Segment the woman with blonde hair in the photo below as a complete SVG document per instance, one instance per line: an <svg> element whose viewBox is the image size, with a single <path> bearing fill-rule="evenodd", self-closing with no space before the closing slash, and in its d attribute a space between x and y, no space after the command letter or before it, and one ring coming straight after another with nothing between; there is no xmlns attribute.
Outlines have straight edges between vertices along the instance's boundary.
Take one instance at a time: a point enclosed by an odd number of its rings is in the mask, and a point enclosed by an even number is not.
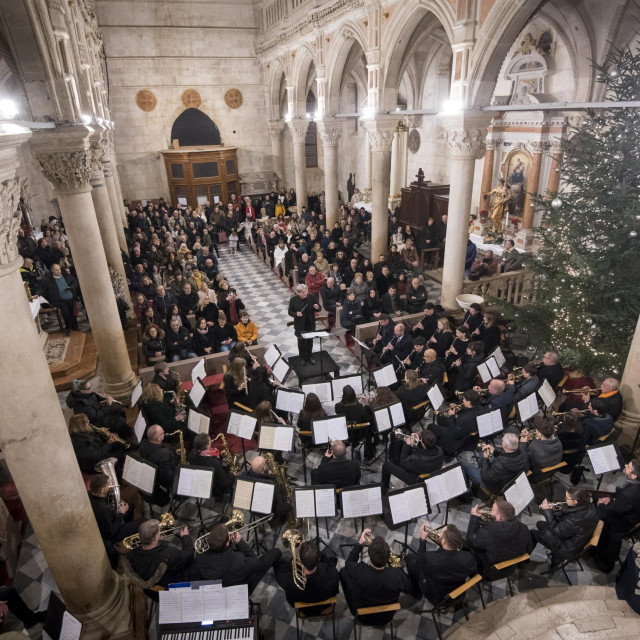
<svg viewBox="0 0 640 640"><path fill-rule="evenodd" d="M168 434L177 430L185 430L185 413L177 414L174 400L167 401L161 388L157 385L153 383L149 383L144 387L140 401L141 409L143 412L148 425L160 425Z"/></svg>
<svg viewBox="0 0 640 640"><path fill-rule="evenodd" d="M224 389L228 404L230 409L239 408L233 406L236 402L244 406L249 406L249 401L248 388L250 383L247 373L246 359L237 357L232 360L223 378Z"/></svg>
<svg viewBox="0 0 640 640"><path fill-rule="evenodd" d="M80 469L84 473L95 473L95 467L101 461L111 457L117 458L119 465L124 461L124 444L116 442L115 435L106 439L93 429L86 414L80 414L72 415L69 421L69 434Z"/></svg>
<svg viewBox="0 0 640 640"><path fill-rule="evenodd" d="M437 325L437 329L433 336L429 340L428 347L435 350L438 358L443 359L447 350L451 347L454 338L453 333L450 327L448 319L443 317L438 319Z"/></svg>

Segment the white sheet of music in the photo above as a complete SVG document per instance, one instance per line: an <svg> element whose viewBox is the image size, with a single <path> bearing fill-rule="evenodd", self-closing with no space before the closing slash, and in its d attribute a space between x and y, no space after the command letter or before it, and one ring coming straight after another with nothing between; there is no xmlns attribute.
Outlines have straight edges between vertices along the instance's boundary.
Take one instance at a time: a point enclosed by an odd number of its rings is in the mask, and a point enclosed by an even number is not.
<svg viewBox="0 0 640 640"><path fill-rule="evenodd" d="M225 615L226 619L231 620L245 619L249 618L249 602L248 585L244 584L224 588L225 598Z"/></svg>
<svg viewBox="0 0 640 640"><path fill-rule="evenodd" d="M491 375L487 366L486 363L480 363L477 368L478 373L481 377L482 382L486 383L491 380Z"/></svg>
<svg viewBox="0 0 640 640"><path fill-rule="evenodd" d="M141 396L142 392L143 385L141 380L136 386L132 392L130 402L130 407L133 407L137 403Z"/></svg>
<svg viewBox="0 0 640 640"><path fill-rule="evenodd" d="M390 412L391 420L394 427L398 427L406 424L405 414L404 413L402 404L400 402L392 404L388 407Z"/></svg>
<svg viewBox="0 0 640 640"><path fill-rule="evenodd" d="M272 368L272 372L274 376L280 383L284 384L284 380L290 368L287 361L283 358L280 358L275 364Z"/></svg>
<svg viewBox="0 0 640 640"><path fill-rule="evenodd" d="M479 437L482 438L488 437L502 430L503 426L501 411L500 409L496 409L490 412L480 415L476 417L478 427Z"/></svg>
<svg viewBox="0 0 640 640"><path fill-rule="evenodd" d="M377 387L388 387L394 384L398 381L396 373L393 365L389 364L379 369L374 370L373 373L375 381Z"/></svg>
<svg viewBox="0 0 640 640"><path fill-rule="evenodd" d="M203 612L204 620L211 621L226 620L225 590L220 583L215 585L204 585L197 591L201 591L203 596Z"/></svg>
<svg viewBox="0 0 640 640"><path fill-rule="evenodd" d="M331 440L340 440L345 441L349 439L346 420L346 416L337 416L327 420L328 428L328 435Z"/></svg>
<svg viewBox="0 0 640 640"><path fill-rule="evenodd" d="M275 345L271 345L267 350L264 355L264 359L267 365L271 368L273 368L273 366L280 357L281 355L279 349Z"/></svg>
<svg viewBox="0 0 640 640"><path fill-rule="evenodd" d="M213 470L207 470L189 469L181 467L179 471L179 478L177 492L178 495L204 499L209 499L211 496L211 489L213 477Z"/></svg>
<svg viewBox="0 0 640 640"><path fill-rule="evenodd" d="M199 590L194 590L189 589L180 591L182 603L182 623L197 622L201 622L204 618L204 593Z"/></svg>
<svg viewBox="0 0 640 640"><path fill-rule="evenodd" d="M227 427L227 433L249 440L252 439L256 424L257 424L257 419L248 414L241 414L232 411L230 414L229 421Z"/></svg>
<svg viewBox="0 0 640 640"><path fill-rule="evenodd" d="M294 429L289 427L277 426L274 441L274 450L285 452L290 452L292 448Z"/></svg>
<svg viewBox="0 0 640 640"><path fill-rule="evenodd" d="M142 411L140 411L134 425L134 433L139 444L141 442L145 431L147 426L146 421L143 415Z"/></svg>
<svg viewBox="0 0 640 640"><path fill-rule="evenodd" d="M251 511L262 514L267 514L272 513L272 507L275 487L273 483L257 482L254 484L253 499L252 497Z"/></svg>
<svg viewBox="0 0 640 640"><path fill-rule="evenodd" d="M352 386L356 394L362 394L363 392L362 379L360 375L345 377L331 380L333 396L337 401L341 401L344 387L348 385Z"/></svg>
<svg viewBox="0 0 640 640"><path fill-rule="evenodd" d="M269 425L261 425L259 436L259 441L258 445L260 449L274 450L274 446L276 427Z"/></svg>
<svg viewBox="0 0 640 640"><path fill-rule="evenodd" d="M304 404L305 396L303 393L288 391L284 389L278 389L276 399L276 409L299 414L302 410Z"/></svg>
<svg viewBox="0 0 640 640"><path fill-rule="evenodd" d="M147 493L152 493L155 481L156 468L135 459L130 456L126 456L123 472L123 477L126 481L135 486L139 489Z"/></svg>
<svg viewBox="0 0 640 640"><path fill-rule="evenodd" d="M496 359L492 355L487 359L486 363L490 373L493 378L499 377L501 373L500 368L497 363Z"/></svg>
<svg viewBox="0 0 640 640"><path fill-rule="evenodd" d="M368 491L363 489L357 489L359 490L347 491L342 491L343 518L364 517L369 515L369 504Z"/></svg>
<svg viewBox="0 0 640 640"><path fill-rule="evenodd" d="M490 356L495 358L496 361L499 368L503 366L506 361L506 360L502 351L500 347L499 346L494 349L490 355Z"/></svg>
<svg viewBox="0 0 640 640"><path fill-rule="evenodd" d="M187 425L190 430L196 433L208 433L210 424L210 418L205 415L193 410L188 410L188 423Z"/></svg>
<svg viewBox="0 0 640 640"><path fill-rule="evenodd" d="M82 624L80 621L67 611L64 611L59 639L62 640L80 640L82 629Z"/></svg>
<svg viewBox="0 0 640 640"><path fill-rule="evenodd" d="M159 592L159 624L165 624L178 623L182 622L182 602L181 591L170 589Z"/></svg>
<svg viewBox="0 0 640 640"><path fill-rule="evenodd" d="M505 499L512 504L518 516L529 504L534 498L534 494L525 472L522 472L511 486L505 490Z"/></svg>
<svg viewBox="0 0 640 640"><path fill-rule="evenodd" d="M389 495L388 497L392 520L394 525L397 524L407 522L411 519L410 510L406 494L407 493L403 492L395 495Z"/></svg>
<svg viewBox="0 0 640 640"><path fill-rule="evenodd" d="M320 330L316 331L312 331L301 333L301 338L306 339L322 338L324 339L330 337L329 331L324 330Z"/></svg>
<svg viewBox="0 0 640 640"><path fill-rule="evenodd" d="M381 487L379 486L369 488L366 492L368 500L368 505L369 511L368 515L377 515L383 513L382 496Z"/></svg>
<svg viewBox="0 0 640 640"><path fill-rule="evenodd" d="M314 490L299 490L294 491L295 499L295 512L297 518L314 518L316 514L315 509Z"/></svg>
<svg viewBox="0 0 640 640"><path fill-rule="evenodd" d="M556 395L548 381L545 379L540 387L537 392L547 408L552 406L556 399Z"/></svg>
<svg viewBox="0 0 640 640"><path fill-rule="evenodd" d="M189 397L193 404L193 406L198 407L204 396L206 392L206 389L202 383L197 379L194 383L192 388L189 392Z"/></svg>
<svg viewBox="0 0 640 640"><path fill-rule="evenodd" d="M521 400L517 403L518 407L518 411L522 422L528 420L537 414L539 410L536 393L534 392L528 396Z"/></svg>
<svg viewBox="0 0 640 640"><path fill-rule="evenodd" d="M404 494L407 498L407 501L411 518L416 518L427 514L428 508L425 491L422 485L404 492Z"/></svg>
<svg viewBox="0 0 640 640"><path fill-rule="evenodd" d="M205 360L203 356L199 361L191 370L191 379L194 384L197 378L205 379L206 375Z"/></svg>
<svg viewBox="0 0 640 640"><path fill-rule="evenodd" d="M235 490L233 498L233 507L245 510L251 510L254 485L255 483L237 478Z"/></svg>
<svg viewBox="0 0 640 640"><path fill-rule="evenodd" d="M308 384L302 384L302 390L305 394L305 398L309 393L315 393L318 397L321 403L326 402L331 402L333 399L331 382L320 382L322 383Z"/></svg>
<svg viewBox="0 0 640 640"><path fill-rule="evenodd" d="M333 489L315 489L315 508L317 517L333 517L336 515L335 494L335 490Z"/></svg>
<svg viewBox="0 0 640 640"><path fill-rule="evenodd" d="M451 469L425 480L425 483L430 503L433 506L454 498L466 492L467 488L464 475L461 466L456 466Z"/></svg>
<svg viewBox="0 0 640 640"><path fill-rule="evenodd" d="M313 434L314 444L320 444L327 443L329 438L329 428L327 422L324 420L312 421L312 430Z"/></svg>
<svg viewBox="0 0 640 640"><path fill-rule="evenodd" d="M594 475L600 475L610 471L620 470L620 466L614 445L612 444L587 450L593 469Z"/></svg>
<svg viewBox="0 0 640 640"><path fill-rule="evenodd" d="M428 397L434 410L439 410L442 405L444 401L444 397L438 385L436 384L431 387L427 392Z"/></svg>
<svg viewBox="0 0 640 640"><path fill-rule="evenodd" d="M380 409L374 410L374 414L376 422L377 429L379 433L387 431L391 429L392 425L388 407L385 407Z"/></svg>

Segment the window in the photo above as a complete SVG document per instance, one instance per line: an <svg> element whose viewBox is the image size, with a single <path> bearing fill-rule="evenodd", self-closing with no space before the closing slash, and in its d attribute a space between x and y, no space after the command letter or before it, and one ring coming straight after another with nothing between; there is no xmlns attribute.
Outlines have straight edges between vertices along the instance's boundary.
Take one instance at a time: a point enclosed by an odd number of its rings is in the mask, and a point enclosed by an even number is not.
<svg viewBox="0 0 640 640"><path fill-rule="evenodd" d="M171 173L173 178L182 179L184 178L184 168L182 164L171 163Z"/></svg>
<svg viewBox="0 0 640 640"><path fill-rule="evenodd" d="M234 159L230 159L226 161L226 171L227 175L235 175L236 173L236 163Z"/></svg>
<svg viewBox="0 0 640 640"><path fill-rule="evenodd" d="M219 173L218 168L218 163L212 161L210 162L205 162L193 163L193 174L194 178L218 177Z"/></svg>
<svg viewBox="0 0 640 640"><path fill-rule="evenodd" d="M317 151L317 126L315 122L311 121L308 127L305 140L306 168L314 168L318 166ZM315 95L310 91L307 97L306 106L307 113L313 114L316 110L316 102Z"/></svg>

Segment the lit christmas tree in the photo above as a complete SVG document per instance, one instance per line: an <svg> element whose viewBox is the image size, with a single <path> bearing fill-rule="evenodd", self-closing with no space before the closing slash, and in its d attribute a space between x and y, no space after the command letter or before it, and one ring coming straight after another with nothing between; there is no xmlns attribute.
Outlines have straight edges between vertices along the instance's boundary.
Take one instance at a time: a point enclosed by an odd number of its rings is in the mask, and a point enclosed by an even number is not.
<svg viewBox="0 0 640 640"><path fill-rule="evenodd" d="M528 306L505 308L505 313L513 318L515 327L527 334L532 345L539 351L550 348L560 352L563 364L572 365L585 374L617 374L622 371L640 310L640 108L612 108L588 113L581 126L563 144L564 159L560 168L562 183L558 193L537 195L536 206L543 209L543 226L537 229L543 240L543 247L538 256L526 259L526 267L535 275ZM598 82L607 84L607 101L636 101L640 99L640 48L634 56L631 50L614 50L602 66L596 65Z"/></svg>

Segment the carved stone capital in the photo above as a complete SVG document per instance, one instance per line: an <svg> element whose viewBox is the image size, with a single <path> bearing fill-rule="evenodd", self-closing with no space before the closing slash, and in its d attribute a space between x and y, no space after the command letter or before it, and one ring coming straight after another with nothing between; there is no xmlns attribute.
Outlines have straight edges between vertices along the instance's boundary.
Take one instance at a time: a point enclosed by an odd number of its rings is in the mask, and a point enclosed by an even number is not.
<svg viewBox="0 0 640 640"><path fill-rule="evenodd" d="M306 136L309 124L308 120L304 118L295 118L288 122L289 129L291 133L292 139L294 144L299 143L304 143L306 139Z"/></svg>
<svg viewBox="0 0 640 640"><path fill-rule="evenodd" d="M540 141L529 141L528 145L533 154L542 154L547 146L547 143Z"/></svg>
<svg viewBox="0 0 640 640"><path fill-rule="evenodd" d="M324 146L337 146L339 140L342 134L343 130L342 122L339 120L334 120L326 119L317 123L318 127L318 132Z"/></svg>
<svg viewBox="0 0 640 640"><path fill-rule="evenodd" d="M270 136L273 138L279 139L281 136L285 125L284 121L280 120L272 120L268 122L268 128Z"/></svg>
<svg viewBox="0 0 640 640"><path fill-rule="evenodd" d="M0 183L0 275L18 268L21 260L18 251L18 231L23 213L19 208L20 197L24 187L24 179L13 178Z"/></svg>
<svg viewBox="0 0 640 640"><path fill-rule="evenodd" d="M423 118L422 114L415 114L413 115L407 115L406 120L408 127L413 128L418 128L422 126Z"/></svg>
<svg viewBox="0 0 640 640"><path fill-rule="evenodd" d="M495 139L488 137L487 137L485 141L485 146L487 151L495 151L502 144L503 140L501 139Z"/></svg>
<svg viewBox="0 0 640 640"><path fill-rule="evenodd" d="M93 169L92 154L91 149L72 152L62 152L38 153L36 157L46 178L51 182L55 190L62 192L82 191L88 188L91 174Z"/></svg>
<svg viewBox="0 0 640 640"><path fill-rule="evenodd" d="M453 157L461 158L478 159L482 157L485 151L485 133L478 129L470 129L472 130L449 128L444 128L444 135L445 140L449 146L451 155Z"/></svg>
<svg viewBox="0 0 640 640"><path fill-rule="evenodd" d="M375 118L366 120L363 123L367 132L369 142L373 152L390 152L392 147L393 140L398 124L398 118L391 116L376 116Z"/></svg>
<svg viewBox="0 0 640 640"><path fill-rule="evenodd" d="M549 149L549 153L552 155L561 154L562 152L562 141L560 140L553 140L550 142Z"/></svg>

